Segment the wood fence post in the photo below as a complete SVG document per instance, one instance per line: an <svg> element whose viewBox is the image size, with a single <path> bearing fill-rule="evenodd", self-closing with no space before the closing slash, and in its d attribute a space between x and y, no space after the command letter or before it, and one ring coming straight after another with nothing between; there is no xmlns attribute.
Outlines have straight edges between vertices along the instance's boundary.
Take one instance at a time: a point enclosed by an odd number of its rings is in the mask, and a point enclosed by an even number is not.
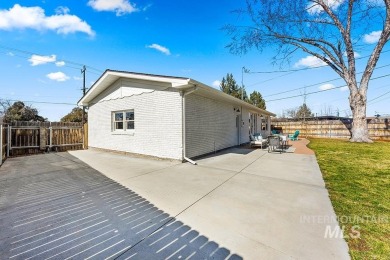
<svg viewBox="0 0 390 260"><path fill-rule="evenodd" d="M11 142L11 127L12 126L8 125L7 134L7 158L10 156Z"/></svg>
<svg viewBox="0 0 390 260"><path fill-rule="evenodd" d="M52 143L53 133L51 125L49 128L49 140L50 138L49 143L49 148L51 151L52 145Z"/></svg>
<svg viewBox="0 0 390 260"><path fill-rule="evenodd" d="M83 126L83 149L88 149L88 123L85 123Z"/></svg>
<svg viewBox="0 0 390 260"><path fill-rule="evenodd" d="M47 131L45 127L41 127L39 128L40 144L40 150L46 150L47 140Z"/></svg>

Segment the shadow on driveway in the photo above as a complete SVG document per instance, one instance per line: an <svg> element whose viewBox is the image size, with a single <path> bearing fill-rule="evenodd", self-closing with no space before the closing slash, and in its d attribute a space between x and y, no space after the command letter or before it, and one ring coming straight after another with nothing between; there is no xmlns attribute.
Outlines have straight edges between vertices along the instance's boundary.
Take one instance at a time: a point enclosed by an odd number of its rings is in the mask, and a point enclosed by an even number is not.
<svg viewBox="0 0 390 260"><path fill-rule="evenodd" d="M109 179L68 153L48 154L8 159L0 169L0 251L1 259L84 259L93 258L126 259L130 257L136 259L190 259L242 259L241 257L220 246L195 230L165 213L134 192Z"/></svg>

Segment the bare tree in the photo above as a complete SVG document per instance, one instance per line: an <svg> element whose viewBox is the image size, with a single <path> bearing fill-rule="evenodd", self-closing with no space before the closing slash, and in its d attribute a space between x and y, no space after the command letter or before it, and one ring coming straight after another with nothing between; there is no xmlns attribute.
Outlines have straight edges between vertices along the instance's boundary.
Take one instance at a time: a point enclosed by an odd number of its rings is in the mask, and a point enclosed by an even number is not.
<svg viewBox="0 0 390 260"><path fill-rule="evenodd" d="M261 51L266 47L276 47L275 62L282 63L289 60L292 54L299 49L313 56L334 70L346 83L350 91L349 102L353 117L352 133L351 142L372 142L369 138L366 118L367 92L369 82L385 44L389 41L390 31L390 0L286 0L282 1L266 0L247 0L247 8L239 13L249 15L251 23L247 26L229 25L225 28L232 37L232 42L228 46L233 53L242 54L255 47ZM364 40L374 44L359 82L356 71L356 52L363 48ZM365 38L370 32L372 36L378 35L378 39L373 40L374 37Z"/></svg>
<svg viewBox="0 0 390 260"><path fill-rule="evenodd" d="M0 99L0 116L4 116L9 107L13 106L12 105L11 101L7 100Z"/></svg>

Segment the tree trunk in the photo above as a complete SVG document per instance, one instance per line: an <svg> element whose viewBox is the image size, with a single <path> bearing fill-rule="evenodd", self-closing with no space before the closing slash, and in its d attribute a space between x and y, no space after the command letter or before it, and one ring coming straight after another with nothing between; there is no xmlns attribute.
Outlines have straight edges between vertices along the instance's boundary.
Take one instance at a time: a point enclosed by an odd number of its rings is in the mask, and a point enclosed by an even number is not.
<svg viewBox="0 0 390 260"><path fill-rule="evenodd" d="M350 99L350 106L352 111L353 119L351 134L352 135L350 141L353 142L363 142L372 143L373 141L369 138L367 121L366 116L366 98L362 95L359 92L354 95L351 94Z"/></svg>

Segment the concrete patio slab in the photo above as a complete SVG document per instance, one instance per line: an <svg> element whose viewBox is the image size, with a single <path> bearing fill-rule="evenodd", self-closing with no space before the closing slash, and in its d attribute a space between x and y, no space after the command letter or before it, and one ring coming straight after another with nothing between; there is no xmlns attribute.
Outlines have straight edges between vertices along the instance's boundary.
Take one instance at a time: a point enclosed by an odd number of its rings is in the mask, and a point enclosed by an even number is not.
<svg viewBox="0 0 390 260"><path fill-rule="evenodd" d="M317 162L315 156L309 155L301 155L285 153L283 154L271 153L267 153L263 157L247 167L244 171L247 173L253 174L259 176L274 178L302 183L324 187L325 185Z"/></svg>
<svg viewBox="0 0 390 260"><path fill-rule="evenodd" d="M328 226L333 230L338 227L337 222L306 222L305 217L315 217L336 218L317 163L314 155L305 155L270 153L259 149L255 150L234 148L197 160L198 165L194 166L188 163L173 165L162 164L158 167L159 162L153 162L156 166L151 172L140 175L129 173L130 169L119 167L111 168L113 153L108 157L89 151L75 151L71 153L107 176L118 181L123 185L143 196L155 205L203 234L210 239L247 259L349 259L347 243L341 238L325 238L325 232ZM128 157L129 162L135 159ZM127 160L124 156L120 160ZM99 164L93 163L97 159Z"/></svg>
<svg viewBox="0 0 390 260"><path fill-rule="evenodd" d="M0 169L0 259L161 259L242 259L242 257L221 246L196 230L163 211L138 194L119 184L67 153L52 153L18 158L8 158ZM94 158L100 160L105 156Z"/></svg>
<svg viewBox="0 0 390 260"><path fill-rule="evenodd" d="M119 182L123 181L127 179L136 177L151 173L165 168L168 168L175 165L182 164L181 162L173 160L158 160L132 157L116 153L112 153L93 149L87 151L89 152L72 151L71 154L76 155L81 160L85 161L92 167L106 174L110 178L114 180Z"/></svg>

